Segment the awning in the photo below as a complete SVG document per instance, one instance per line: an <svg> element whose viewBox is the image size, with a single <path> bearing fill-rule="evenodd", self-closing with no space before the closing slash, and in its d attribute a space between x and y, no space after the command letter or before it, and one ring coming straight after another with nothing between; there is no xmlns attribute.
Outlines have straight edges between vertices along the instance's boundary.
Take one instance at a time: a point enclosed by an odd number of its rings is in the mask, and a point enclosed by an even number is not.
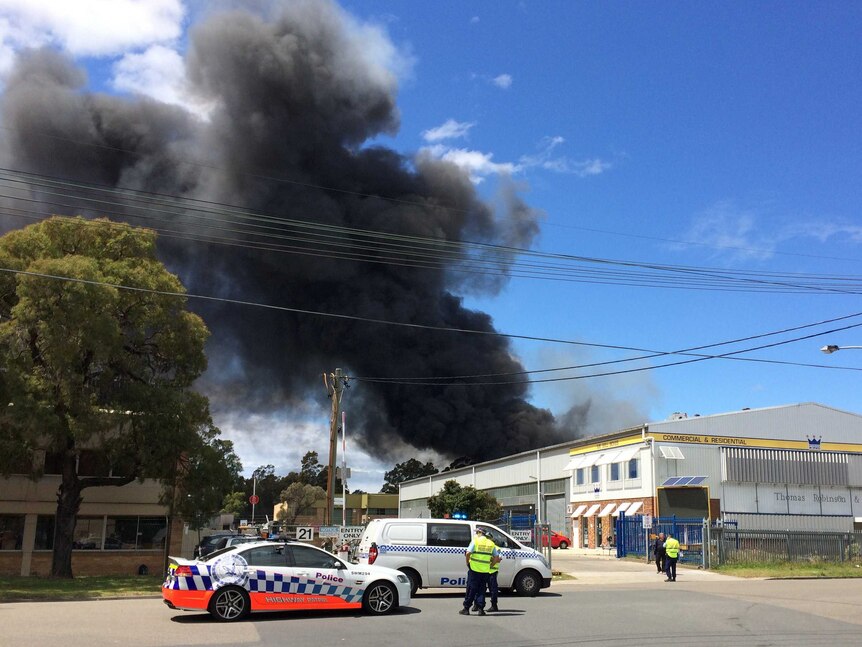
<svg viewBox="0 0 862 647"><path fill-rule="evenodd" d="M617 449L612 451L602 453L595 462L594 464L599 466L613 463L618 462L617 457L620 453Z"/></svg>
<svg viewBox="0 0 862 647"><path fill-rule="evenodd" d="M627 512L627 510L631 504L631 502L622 502L617 509L613 514L613 516L618 516L622 512Z"/></svg>
<svg viewBox="0 0 862 647"><path fill-rule="evenodd" d="M636 456L641 450L643 448L641 444L631 446L621 449L616 459L617 462L627 462Z"/></svg>
<svg viewBox="0 0 862 647"><path fill-rule="evenodd" d="M581 467L581 464L584 460L585 456L576 456L568 463L566 465L563 469L565 471L575 470Z"/></svg>
<svg viewBox="0 0 862 647"><path fill-rule="evenodd" d="M597 516L602 517L611 515L617 504L613 503L612 503L606 505Z"/></svg>
<svg viewBox="0 0 862 647"><path fill-rule="evenodd" d="M587 504L580 504L574 511L571 516L573 517L577 517L581 516L581 515L587 507Z"/></svg>
<svg viewBox="0 0 862 647"><path fill-rule="evenodd" d="M583 516L586 517L590 517L595 515L597 510L600 508L600 504L593 504L589 509Z"/></svg>
<svg viewBox="0 0 862 647"><path fill-rule="evenodd" d="M633 502L625 512L626 516L630 516L635 514L642 506L642 502Z"/></svg>
<svg viewBox="0 0 862 647"><path fill-rule="evenodd" d="M590 454L585 455L582 463L577 467L582 468L587 468L591 467L596 464L603 454L604 453L599 452L595 452Z"/></svg>
<svg viewBox="0 0 862 647"><path fill-rule="evenodd" d="M659 446L660 452L663 458L668 459L681 460L685 458L679 447L673 446Z"/></svg>

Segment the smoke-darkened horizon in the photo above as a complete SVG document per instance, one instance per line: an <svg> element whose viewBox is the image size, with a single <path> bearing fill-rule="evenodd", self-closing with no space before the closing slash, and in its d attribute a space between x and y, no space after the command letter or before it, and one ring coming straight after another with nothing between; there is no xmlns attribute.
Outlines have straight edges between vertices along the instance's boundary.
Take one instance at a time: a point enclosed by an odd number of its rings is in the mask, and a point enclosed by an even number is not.
<svg viewBox="0 0 862 647"><path fill-rule="evenodd" d="M509 186L492 206L481 199L466 173L450 164L421 156L412 159L369 141L399 128L395 78L365 55L361 39L349 29L335 4L291 3L277 18L264 19L246 12L217 13L193 30L185 63L190 92L210 109L205 121L179 108L144 98L125 98L87 92L85 74L59 53L42 49L21 54L2 97L3 166L53 177L231 205L281 219L454 242L468 241L529 248L538 232L538 215ZM233 215L196 212L162 208L142 220L142 209L121 198L104 209L81 203L72 209L87 216L108 215L146 226L186 233L186 237L160 237L160 252L168 267L179 275L190 292L371 319L494 332L490 316L463 307L463 294L495 294L506 281L505 268L496 275L458 272L463 259L455 255L420 266L337 257L323 242L295 241L281 224L268 220L265 240L257 222L239 228ZM420 330L239 306L191 301L213 333L208 350L211 365L201 384L216 411L280 411L315 396L326 407L320 375L337 367L357 376L412 377L517 373L524 370L505 337ZM433 387L359 382L351 388L352 429L371 454L392 459L391 447L406 445L452 457L488 459L573 438L578 430L561 430L550 412L531 405L526 384ZM213 243L217 235L246 246ZM302 248L289 253L272 249L280 245Z"/></svg>

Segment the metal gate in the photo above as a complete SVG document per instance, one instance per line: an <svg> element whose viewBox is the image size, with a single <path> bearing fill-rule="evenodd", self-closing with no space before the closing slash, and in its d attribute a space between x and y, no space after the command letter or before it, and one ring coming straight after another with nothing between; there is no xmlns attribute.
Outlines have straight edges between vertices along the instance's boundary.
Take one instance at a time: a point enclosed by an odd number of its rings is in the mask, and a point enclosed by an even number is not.
<svg viewBox="0 0 862 647"><path fill-rule="evenodd" d="M705 521L700 519L669 517L657 517L652 519L652 527L644 530L642 514L627 518L623 512L616 522L617 557L625 557L629 555L643 556L645 559L651 557L652 544L659 533L669 533L681 543L679 562L703 564L703 550Z"/></svg>
<svg viewBox="0 0 862 647"><path fill-rule="evenodd" d="M545 506L546 520L552 531L569 536L568 532L566 514L566 504L564 495L556 496L545 496Z"/></svg>

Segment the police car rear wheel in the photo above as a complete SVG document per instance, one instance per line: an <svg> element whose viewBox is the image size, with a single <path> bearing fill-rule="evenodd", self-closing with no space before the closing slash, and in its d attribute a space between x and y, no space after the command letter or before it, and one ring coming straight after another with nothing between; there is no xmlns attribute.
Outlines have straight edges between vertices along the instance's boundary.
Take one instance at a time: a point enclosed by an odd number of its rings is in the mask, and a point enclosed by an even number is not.
<svg viewBox="0 0 862 647"><path fill-rule="evenodd" d="M224 622L230 622L238 620L246 616L250 609L250 604L248 594L242 589L237 587L229 586L220 589L214 594L210 604L209 612L218 620Z"/></svg>
<svg viewBox="0 0 862 647"><path fill-rule="evenodd" d="M514 588L518 595L526 597L533 597L537 595L541 587L541 577L537 572L530 570L525 570L518 574L514 583Z"/></svg>
<svg viewBox="0 0 862 647"><path fill-rule="evenodd" d="M394 586L387 582L375 582L366 589L363 599L363 607L367 613L378 615L382 615L390 612L397 606L397 592Z"/></svg>

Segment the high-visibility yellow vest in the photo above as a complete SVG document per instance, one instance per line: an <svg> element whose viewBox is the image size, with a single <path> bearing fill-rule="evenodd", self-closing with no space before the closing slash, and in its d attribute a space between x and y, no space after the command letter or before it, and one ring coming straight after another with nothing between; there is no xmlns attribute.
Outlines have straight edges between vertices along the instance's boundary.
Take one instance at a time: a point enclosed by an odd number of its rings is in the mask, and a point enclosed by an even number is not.
<svg viewBox="0 0 862 647"><path fill-rule="evenodd" d="M474 539L473 546L474 550L470 554L469 566L471 570L481 573L490 573L491 561L496 546L493 541L483 536L478 536Z"/></svg>
<svg viewBox="0 0 862 647"><path fill-rule="evenodd" d="M665 550L668 557L676 559L679 555L680 545L679 541L672 537L669 537L665 543Z"/></svg>

